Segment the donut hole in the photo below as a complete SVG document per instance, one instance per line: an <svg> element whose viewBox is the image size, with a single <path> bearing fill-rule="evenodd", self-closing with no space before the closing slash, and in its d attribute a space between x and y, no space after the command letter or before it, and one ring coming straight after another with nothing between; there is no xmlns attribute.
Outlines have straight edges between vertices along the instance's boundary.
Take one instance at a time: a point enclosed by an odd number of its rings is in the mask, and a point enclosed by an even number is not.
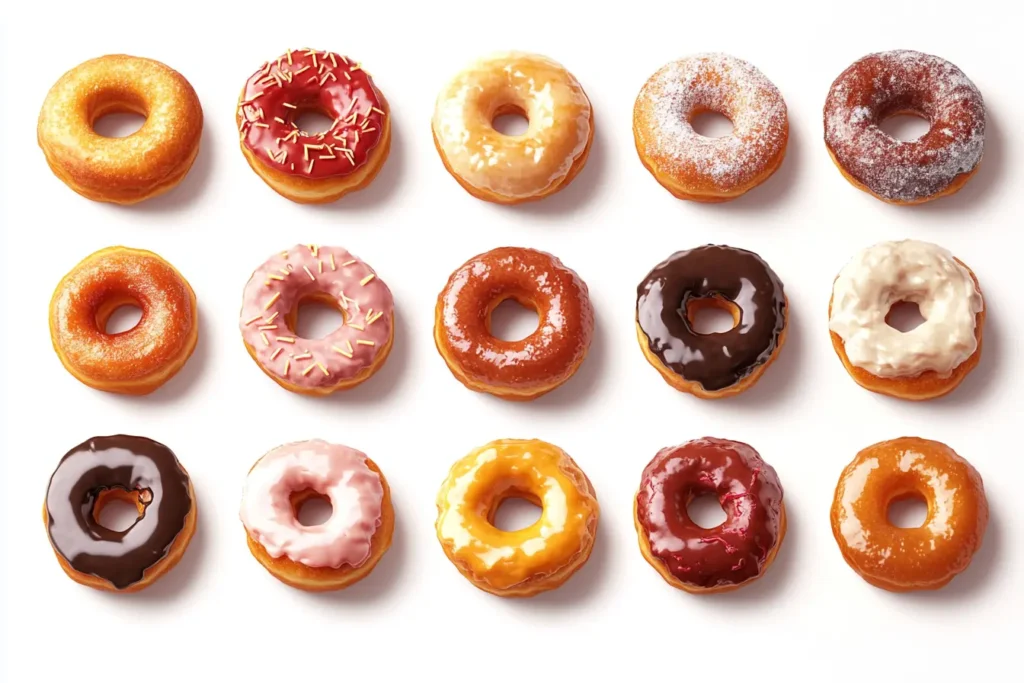
<svg viewBox="0 0 1024 683"><path fill-rule="evenodd" d="M328 497L311 489L291 493L290 499L296 519L300 525L307 527L318 526L327 522L333 514L333 507Z"/></svg>
<svg viewBox="0 0 1024 683"><path fill-rule="evenodd" d="M696 525L704 529L713 529L722 525L727 520L727 515L715 495L708 493L701 493L692 497L686 505L686 515Z"/></svg>
<svg viewBox="0 0 1024 683"><path fill-rule="evenodd" d="M531 500L518 494L516 494L501 501L493 513L492 525L503 531L512 532L524 529L533 525L539 520L542 513L541 507Z"/></svg>
<svg viewBox="0 0 1024 683"><path fill-rule="evenodd" d="M886 316L886 324L896 330L902 333L910 332L918 327L926 321L921 312L918 304L907 301L898 301L889 310Z"/></svg>
<svg viewBox="0 0 1024 683"><path fill-rule="evenodd" d="M923 496L915 492L902 495L895 498L889 503L887 510L887 518L890 524L899 528L919 528L923 526L927 518L928 512L928 505Z"/></svg>
<svg viewBox="0 0 1024 683"><path fill-rule="evenodd" d="M122 138L132 135L142 128L146 121L146 117L138 113L132 112L111 112L101 116L94 121L92 125L93 131L98 135L108 138Z"/></svg>
<svg viewBox="0 0 1024 683"><path fill-rule="evenodd" d="M495 131L505 136L515 137L524 135L527 131L529 127L529 120L524 109L516 105L509 104L498 108L493 115L491 124Z"/></svg>
<svg viewBox="0 0 1024 683"><path fill-rule="evenodd" d="M685 316L692 330L697 334L703 335L718 334L730 331L739 325L740 319L740 308L730 301L716 297L689 299L686 304Z"/></svg>
<svg viewBox="0 0 1024 683"><path fill-rule="evenodd" d="M926 117L915 112L896 112L891 115L887 116L879 123L879 127L884 133L897 140L905 142L912 142L924 136L930 129L930 123Z"/></svg>
<svg viewBox="0 0 1024 683"><path fill-rule="evenodd" d="M149 491L139 492L115 488L102 490L97 496L92 511L94 522L106 529L116 532L122 532L128 530L143 516L145 509L144 501L151 495Z"/></svg>
<svg viewBox="0 0 1024 683"><path fill-rule="evenodd" d="M532 335L539 328L539 313L527 302L518 300L514 298L508 298L499 302L491 311L488 325L491 335L499 339L510 342L519 341Z"/></svg>
<svg viewBox="0 0 1024 683"><path fill-rule="evenodd" d="M321 339L333 333L346 323L347 318L336 299L326 294L319 294L301 299L293 312L289 317L289 324L297 336L304 339Z"/></svg>
<svg viewBox="0 0 1024 683"><path fill-rule="evenodd" d="M127 294L117 294L104 299L97 308L95 314L96 328L107 335L125 334L138 326L143 316L143 309L135 298Z"/></svg>
<svg viewBox="0 0 1024 683"><path fill-rule="evenodd" d="M322 110L314 107L310 107L298 110L298 111L293 121L303 135L316 135L327 132L334 126L335 121Z"/></svg>
<svg viewBox="0 0 1024 683"><path fill-rule="evenodd" d="M694 114L690 119L690 124L696 133L702 137L713 138L717 138L729 136L733 133L734 126L731 120L723 114L715 111L707 110Z"/></svg>

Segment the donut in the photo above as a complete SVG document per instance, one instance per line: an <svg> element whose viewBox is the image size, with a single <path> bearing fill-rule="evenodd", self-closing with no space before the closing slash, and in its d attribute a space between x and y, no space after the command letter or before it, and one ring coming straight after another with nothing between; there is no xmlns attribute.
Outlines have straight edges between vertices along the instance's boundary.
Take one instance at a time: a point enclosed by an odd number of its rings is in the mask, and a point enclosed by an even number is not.
<svg viewBox="0 0 1024 683"><path fill-rule="evenodd" d="M564 188L582 169L587 159L593 138L593 115L590 101L577 79L561 65L547 57L519 52L505 52L480 59L455 76L442 90L437 98L432 123L434 142L446 169L467 192L480 199L501 204L514 204L544 198ZM498 116L517 113L529 121L527 130L521 135L506 135L495 130L492 123Z"/></svg>
<svg viewBox="0 0 1024 683"><path fill-rule="evenodd" d="M166 192L176 186L189 171L198 153L203 125L203 111L194 89L181 74L155 60L125 55L108 55L84 62L64 74L48 92L38 118L37 140L53 173L74 191L90 200L123 204L133 204ZM146 118L141 128L127 137L109 138L96 133L93 126L98 119L112 113L136 113Z"/></svg>
<svg viewBox="0 0 1024 683"><path fill-rule="evenodd" d="M578 275L550 254L526 248L503 247L475 256L454 272L439 295L435 311L434 335L436 347L454 376L469 389L516 401L532 400L555 389L570 378L584 361L593 335L594 317L587 286ZM509 298L537 312L539 321L536 331L520 341L506 341L491 335L489 316L498 305Z"/></svg>
<svg viewBox="0 0 1024 683"><path fill-rule="evenodd" d="M436 532L444 552L460 573L481 590L502 597L528 597L559 587L588 560L593 547L599 516L599 507L590 480L561 448L539 440L504 439L494 441L474 450L453 465L438 494ZM493 526L495 515L502 502L510 498L526 499L543 508L540 517L532 526L516 531L505 531Z"/></svg>
<svg viewBox="0 0 1024 683"><path fill-rule="evenodd" d="M316 245L296 245L290 249L276 254L255 270L244 289L240 328L246 348L263 372L286 390L309 395L324 395L354 387L366 380L382 367L390 352L394 336L394 310L392 292L368 265L341 247L323 247ZM337 309L343 316L343 324L322 339L306 339L296 336L295 329L300 305L306 302L319 302Z"/></svg>
<svg viewBox="0 0 1024 683"><path fill-rule="evenodd" d="M240 513L250 552L269 573L287 585L307 591L339 590L357 582L369 574L390 546L394 528L394 515L388 483L377 465L360 451L320 440L310 440L282 445L268 452L253 465L246 479ZM331 518L314 526L304 526L296 519L303 502L316 497L328 500L332 507Z"/></svg>
<svg viewBox="0 0 1024 683"><path fill-rule="evenodd" d="M660 450L645 468L634 504L634 520L642 555L670 585L691 593L716 593L734 590L753 582L764 575L776 557L786 532L786 515L782 488L775 470L749 445L734 441L708 437ZM695 524L687 515L687 506L698 495L714 495L726 514L726 520L716 528L706 529Z"/></svg>
<svg viewBox="0 0 1024 683"><path fill-rule="evenodd" d="M868 55L847 68L833 83L824 106L824 139L832 160L851 184L886 202L896 204L918 204L958 192L978 169L983 153L986 122L983 98L976 86L958 67L938 57L908 50L898 50ZM878 126L883 120L901 114L918 115L930 123L929 131L916 140L902 141L887 134Z"/></svg>
<svg viewBox="0 0 1024 683"><path fill-rule="evenodd" d="M831 528L842 555L851 568L870 584L894 592L940 589L968 567L974 554L981 546L989 515L988 506L981 477L969 463L945 444L916 437L903 437L878 443L861 450L840 476L831 508ZM919 528L899 528L888 522L887 511L893 502L910 498L924 499L928 508L926 519Z"/></svg>
<svg viewBox="0 0 1024 683"><path fill-rule="evenodd" d="M633 112L633 129L635 145L641 161L659 183L678 199L715 203L735 199L768 179L781 165L786 151L789 127L785 101L776 86L753 65L732 56L716 53L701 53L666 64L647 80L636 99ZM699 135L692 126L693 119L704 112L720 113L733 123L732 134L717 138Z"/></svg>
<svg viewBox="0 0 1024 683"><path fill-rule="evenodd" d="M144 589L172 569L182 557L195 531L197 518L196 499L191 479L171 450L161 443L139 436L116 435L91 438L68 451L60 461L50 479L43 508L43 518L50 543L61 567L73 581L95 589L128 593ZM137 505L139 518L127 529L120 532L109 529L99 523L101 509L115 499Z"/></svg>
<svg viewBox="0 0 1024 683"><path fill-rule="evenodd" d="M247 81L239 98L236 117L242 152L254 172L275 191L295 203L328 203L369 185L384 164L390 151L391 131L388 103L367 72L356 62L332 52L305 49L288 52L259 68ZM318 111L334 121L331 127L322 133L311 133L299 129L296 121L304 112Z"/></svg>
<svg viewBox="0 0 1024 683"><path fill-rule="evenodd" d="M99 250L81 261L58 283L50 303L49 322L51 341L62 364L78 380L92 388L115 393L140 395L150 393L165 383L181 369L194 351L198 338L198 312L195 294L187 281L173 266L156 254L148 251L118 246ZM106 333L105 326L114 311L123 305L135 305L142 311L140 320L132 329L118 333Z"/></svg>
<svg viewBox="0 0 1024 683"><path fill-rule="evenodd" d="M715 399L739 394L754 385L777 356L785 341L788 321L788 301L781 281L764 260L753 252L722 245L707 245L674 254L653 269L637 288L636 323L638 341L646 358L672 387L700 398ZM732 313L735 326L727 332L700 334L694 330L692 322L697 311L710 307L722 309Z"/></svg>
<svg viewBox="0 0 1024 683"><path fill-rule="evenodd" d="M878 393L909 400L926 400L945 395L957 387L980 360L985 312L984 300L976 277L970 269L944 248L922 241L904 240L879 243L861 251L841 270L834 283L829 308L829 325L833 347L851 377L864 388ZM891 307L898 302L915 302L926 321L913 330L902 332L888 325L886 320Z"/></svg>

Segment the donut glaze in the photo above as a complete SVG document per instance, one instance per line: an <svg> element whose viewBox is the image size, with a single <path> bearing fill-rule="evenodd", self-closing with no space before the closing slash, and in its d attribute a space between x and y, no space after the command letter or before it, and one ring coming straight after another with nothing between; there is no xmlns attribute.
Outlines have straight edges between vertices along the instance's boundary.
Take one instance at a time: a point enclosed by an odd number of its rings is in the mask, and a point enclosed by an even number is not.
<svg viewBox="0 0 1024 683"><path fill-rule="evenodd" d="M782 542L786 527L782 488L774 469L762 460L754 449L744 443L714 438L703 438L675 447L662 449L645 468L635 502L635 521L643 554L669 583L690 592L721 592L741 587L763 575L773 560ZM715 495L727 516L726 521L714 529L705 529L695 524L686 513L691 499L702 494Z"/></svg>
<svg viewBox="0 0 1024 683"><path fill-rule="evenodd" d="M552 255L531 249L504 247L473 257L452 274L436 301L434 334L436 346L455 377L469 388L512 400L529 400L555 389L575 373L587 354L594 330L594 316L587 287L577 274ZM506 341L493 336L490 331L490 314L499 304L509 298L537 312L539 320L536 332L519 341Z"/></svg>
<svg viewBox="0 0 1024 683"><path fill-rule="evenodd" d="M868 55L847 68L832 85L824 107L825 142L834 161L851 183L885 201L898 204L922 203L958 191L976 171L983 155L986 122L983 98L976 86L958 67L938 57L908 50L897 50ZM893 138L879 128L879 123L892 116L906 113L919 115L929 121L930 130L915 141L903 141Z"/></svg>
<svg viewBox="0 0 1024 683"><path fill-rule="evenodd" d="M49 539L61 565L71 578L88 586L105 590L130 592L142 589L170 570L182 556L195 529L196 519L195 497L190 478L171 451L166 446L144 437L118 435L92 438L70 450L62 459L50 479L44 509L44 519ZM126 500L137 505L139 513L137 521L125 531L113 531L98 524L99 510L112 499Z"/></svg>
<svg viewBox="0 0 1024 683"><path fill-rule="evenodd" d="M752 252L722 245L708 245L690 250L677 252L653 269L637 288L636 324L639 342L647 358L671 386L704 398L716 398L739 393L754 384L777 354L784 342L788 316L788 304L781 281L764 260ZM715 306L732 311L736 325L731 331L701 335L693 329L690 316L702 306Z"/></svg>
<svg viewBox="0 0 1024 683"><path fill-rule="evenodd" d="M868 583L887 590L899 592L941 588L966 568L981 545L989 517L989 510L981 477L971 465L945 444L915 437L904 437L873 445L861 451L840 475L831 510L832 531L846 562ZM919 528L899 528L889 522L887 514L891 502L909 498L923 498L929 507L926 518Z"/></svg>
<svg viewBox="0 0 1024 683"><path fill-rule="evenodd" d="M297 245L290 249L276 254L255 270L244 290L240 321L243 340L251 356L269 377L285 388L295 392L322 395L354 387L367 379L382 366L391 349L394 332L394 307L391 291L370 266L342 248L313 245ZM307 339L296 336L295 329L299 306L305 301L318 301L341 311L344 322L341 327L321 339Z"/></svg>

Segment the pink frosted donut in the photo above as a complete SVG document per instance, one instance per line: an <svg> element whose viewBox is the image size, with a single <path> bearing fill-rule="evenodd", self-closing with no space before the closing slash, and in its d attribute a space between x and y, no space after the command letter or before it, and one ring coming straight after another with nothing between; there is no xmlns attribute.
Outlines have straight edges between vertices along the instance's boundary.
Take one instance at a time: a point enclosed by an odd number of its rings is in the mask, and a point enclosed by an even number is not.
<svg viewBox="0 0 1024 683"><path fill-rule="evenodd" d="M298 245L272 257L255 270L244 291L240 322L243 340L250 354L264 372L284 388L300 393L322 395L353 387L367 379L383 365L392 346L394 327L393 297L388 287L367 264L340 247L322 247L315 245ZM336 308L344 317L343 325L321 339L303 339L294 332L299 305L308 301L317 301Z"/></svg>
<svg viewBox="0 0 1024 683"><path fill-rule="evenodd" d="M308 590L331 590L343 587L368 574L390 544L394 521L387 483L377 466L363 453L351 448L318 440L311 440L283 445L268 452L249 471L243 494L240 517L247 532L251 552L273 575L288 584ZM332 512L328 520L316 526L304 526L297 519L297 508L309 497L323 497L331 504Z"/></svg>

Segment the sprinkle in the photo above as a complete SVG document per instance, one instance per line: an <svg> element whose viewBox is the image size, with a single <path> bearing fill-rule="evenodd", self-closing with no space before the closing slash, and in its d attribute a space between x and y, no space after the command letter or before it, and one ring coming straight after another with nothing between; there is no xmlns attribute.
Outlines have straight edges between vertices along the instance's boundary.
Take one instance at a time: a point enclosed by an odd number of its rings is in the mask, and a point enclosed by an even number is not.
<svg viewBox="0 0 1024 683"><path fill-rule="evenodd" d="M360 345L375 346L375 342L371 340L358 339L356 343Z"/></svg>
<svg viewBox="0 0 1024 683"><path fill-rule="evenodd" d="M271 357L270 360L272 361L276 359L283 351L283 347L278 347L274 352Z"/></svg>
<svg viewBox="0 0 1024 683"><path fill-rule="evenodd" d="M366 318L366 325L370 325L381 317L382 317L383 313L381 312L377 312L372 315Z"/></svg>
<svg viewBox="0 0 1024 683"><path fill-rule="evenodd" d="M264 310L268 310L281 296L281 292L276 292L267 302L264 306Z"/></svg>
<svg viewBox="0 0 1024 683"><path fill-rule="evenodd" d="M367 127L371 121L367 118L363 118L365 119L360 123L360 128L362 128L364 132L367 132Z"/></svg>
<svg viewBox="0 0 1024 683"><path fill-rule="evenodd" d="M373 127L375 128L369 128L363 129L363 132L368 133L372 132L377 130L377 128Z"/></svg>
<svg viewBox="0 0 1024 683"><path fill-rule="evenodd" d="M361 70L361 65L362 64L358 63L355 65L350 67L351 72L352 71L356 71Z"/></svg>
<svg viewBox="0 0 1024 683"><path fill-rule="evenodd" d="M332 345L331 348L338 353L348 358L352 358L352 353L351 353L340 348Z"/></svg>
<svg viewBox="0 0 1024 683"><path fill-rule="evenodd" d="M341 56L341 58L344 64L347 65L350 63L347 57L343 56Z"/></svg>
<svg viewBox="0 0 1024 683"><path fill-rule="evenodd" d="M265 325L261 325L257 328L260 330L271 330L276 329L279 327L277 325L271 324L263 324Z"/></svg>
<svg viewBox="0 0 1024 683"><path fill-rule="evenodd" d="M372 105L371 110L373 112L375 112L381 115L381 116L385 116L385 112L382 110Z"/></svg>
<svg viewBox="0 0 1024 683"><path fill-rule="evenodd" d="M309 150L311 149L318 150L323 148L323 145L317 144L304 144L304 160L309 161Z"/></svg>
<svg viewBox="0 0 1024 683"><path fill-rule="evenodd" d="M256 321L261 319L262 316L258 315L251 318L245 322L245 325L249 325Z"/></svg>
<svg viewBox="0 0 1024 683"><path fill-rule="evenodd" d="M345 262L341 264L343 268L344 267L351 265L356 263L358 261L356 259L352 259L350 260Z"/></svg>
<svg viewBox="0 0 1024 683"><path fill-rule="evenodd" d="M289 357L287 360L286 358L285 365L283 371L283 372L286 376L289 372L291 360Z"/></svg>
<svg viewBox="0 0 1024 683"><path fill-rule="evenodd" d="M317 60L315 52L314 51L311 55L312 59L312 64L314 68L317 68L318 66Z"/></svg>
<svg viewBox="0 0 1024 683"><path fill-rule="evenodd" d="M323 74L327 67L325 63L322 63L319 68L318 71L319 74Z"/></svg>
<svg viewBox="0 0 1024 683"><path fill-rule="evenodd" d="M273 322L279 315L280 313L279 311L275 311L270 317L266 319L266 323L269 324Z"/></svg>
<svg viewBox="0 0 1024 683"><path fill-rule="evenodd" d="M354 132L354 144L358 145L359 141L359 129L355 129Z"/></svg>
<svg viewBox="0 0 1024 683"><path fill-rule="evenodd" d="M261 122L253 122L252 125L256 127L267 128L269 128L269 125L265 123Z"/></svg>
<svg viewBox="0 0 1024 683"><path fill-rule="evenodd" d="M286 52L286 55L289 66L293 64L292 59L292 54L290 49L289 48Z"/></svg>
<svg viewBox="0 0 1024 683"><path fill-rule="evenodd" d="M269 71L270 67L270 62L268 61L263 63L263 65L260 70L260 73L265 74Z"/></svg>
<svg viewBox="0 0 1024 683"><path fill-rule="evenodd" d="M308 246L313 256L316 257L318 256L318 252L319 246L314 244L313 244L308 245Z"/></svg>
<svg viewBox="0 0 1024 683"><path fill-rule="evenodd" d="M270 344L269 339L266 333L267 332L261 332L261 338L265 346L269 346Z"/></svg>
<svg viewBox="0 0 1024 683"><path fill-rule="evenodd" d="M346 346L350 354L354 352L354 350L350 341L346 340Z"/></svg>
<svg viewBox="0 0 1024 683"><path fill-rule="evenodd" d="M285 102L282 102L282 106L293 110L297 109L297 106L293 104Z"/></svg>
<svg viewBox="0 0 1024 683"><path fill-rule="evenodd" d="M315 82L319 80L317 75L313 75L307 79L306 83Z"/></svg>
<svg viewBox="0 0 1024 683"><path fill-rule="evenodd" d="M302 376L307 376L316 366L315 362L314 364L309 365L306 369L301 372Z"/></svg>
<svg viewBox="0 0 1024 683"><path fill-rule="evenodd" d="M284 279L282 276L274 274L269 274L268 277L270 280L283 281ZM268 280L268 285L269 287L270 283Z"/></svg>
<svg viewBox="0 0 1024 683"><path fill-rule="evenodd" d="M330 255L330 262L331 270L334 271L336 270L335 256L332 252Z"/></svg>
<svg viewBox="0 0 1024 683"><path fill-rule="evenodd" d="M313 354L307 351L299 355L294 357L296 361L304 360L313 358Z"/></svg>
<svg viewBox="0 0 1024 683"><path fill-rule="evenodd" d="M310 159L309 164L306 172L308 173L312 173L313 168L315 161L315 159Z"/></svg>
<svg viewBox="0 0 1024 683"><path fill-rule="evenodd" d="M274 119L277 122L281 124L285 124L286 123L285 120L279 117L275 116Z"/></svg>
<svg viewBox="0 0 1024 683"><path fill-rule="evenodd" d="M352 80L351 75L346 71L344 71L342 72L346 79L346 80L350 81Z"/></svg>
<svg viewBox="0 0 1024 683"><path fill-rule="evenodd" d="M249 104L253 102L260 97L263 96L264 92L260 91L250 97L250 99L246 100L241 103L243 107L244 106Z"/></svg>
<svg viewBox="0 0 1024 683"><path fill-rule="evenodd" d="M294 337L281 336L276 337L276 341L292 344L296 341Z"/></svg>
<svg viewBox="0 0 1024 683"><path fill-rule="evenodd" d="M323 262L319 259L317 260L318 266L318 274L322 274L323 272Z"/></svg>
<svg viewBox="0 0 1024 683"><path fill-rule="evenodd" d="M323 373L326 376L330 376L330 374L328 370L327 370L325 366L318 362L317 361L316 365Z"/></svg>
<svg viewBox="0 0 1024 683"><path fill-rule="evenodd" d="M295 169L295 165L293 161L290 165L290 170L294 171Z"/></svg>
<svg viewBox="0 0 1024 683"><path fill-rule="evenodd" d="M294 74L295 75L299 75L310 68L312 68L308 65L306 65L301 68L293 72Z"/></svg>
<svg viewBox="0 0 1024 683"><path fill-rule="evenodd" d="M303 269L306 273L311 279L313 281L317 280L316 279L312 272L309 270L308 266L303 265Z"/></svg>
<svg viewBox="0 0 1024 683"><path fill-rule="evenodd" d="M364 327L361 325L354 323L349 323L349 326L360 331L364 331Z"/></svg>
<svg viewBox="0 0 1024 683"><path fill-rule="evenodd" d="M277 270L279 272L286 276L290 275L290 271L286 269L282 268Z"/></svg>
<svg viewBox="0 0 1024 683"><path fill-rule="evenodd" d="M349 106L343 115L343 117L347 117L353 110L359 98L356 95L351 101Z"/></svg>
<svg viewBox="0 0 1024 683"><path fill-rule="evenodd" d="M364 286L375 278L375 274L371 273L365 277L361 280L360 281L360 286Z"/></svg>
<svg viewBox="0 0 1024 683"><path fill-rule="evenodd" d="M345 123L349 123L351 124L355 123L358 117L358 112L353 112L347 116L344 120Z"/></svg>

